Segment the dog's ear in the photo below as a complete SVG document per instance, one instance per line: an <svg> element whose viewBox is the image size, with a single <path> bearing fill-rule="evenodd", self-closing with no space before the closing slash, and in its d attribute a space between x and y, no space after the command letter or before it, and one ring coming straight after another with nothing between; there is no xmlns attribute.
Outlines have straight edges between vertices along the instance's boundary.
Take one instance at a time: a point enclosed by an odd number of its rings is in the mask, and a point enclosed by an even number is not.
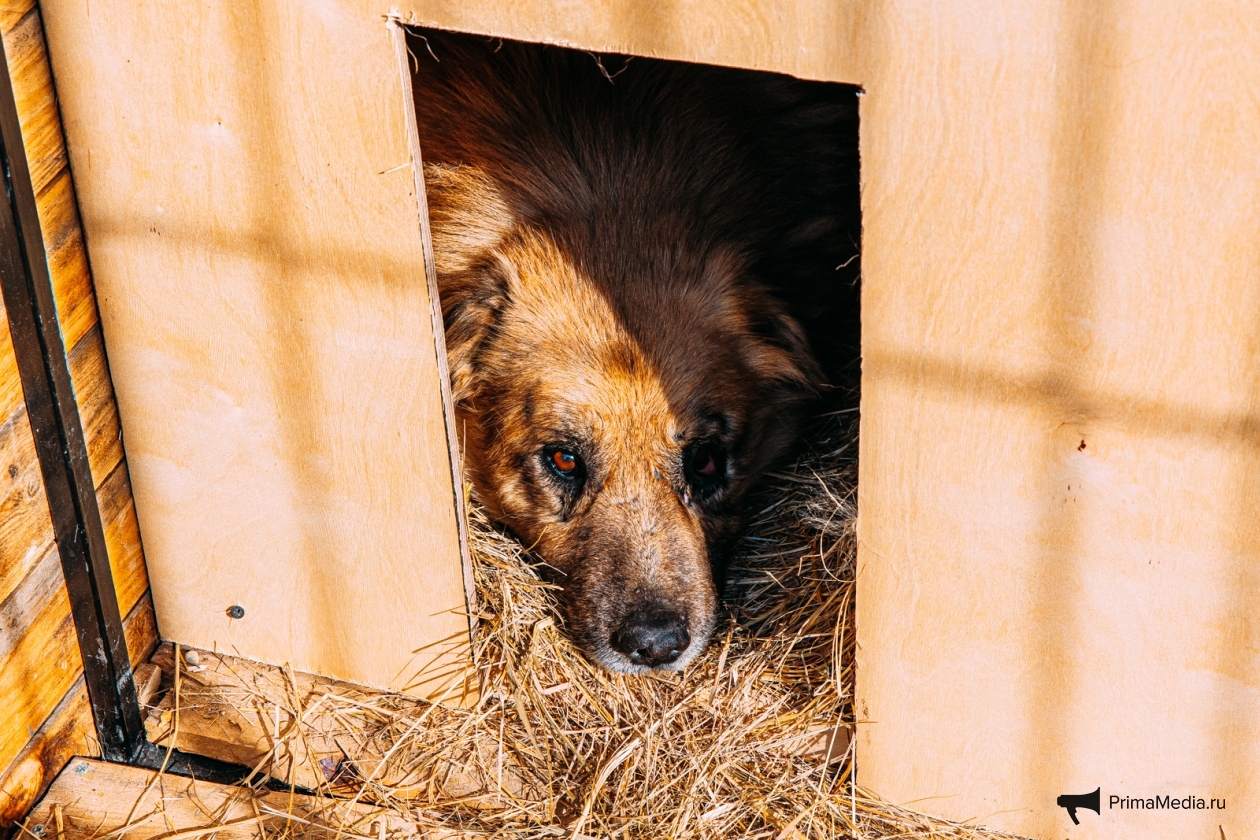
<svg viewBox="0 0 1260 840"><path fill-rule="evenodd" d="M499 244L512 228L514 218L503 197L492 181L478 167L425 164L424 177L436 267L440 279L461 273L483 258Z"/></svg>
<svg viewBox="0 0 1260 840"><path fill-rule="evenodd" d="M697 287L710 300L705 310L717 313L723 330L743 335L747 339L736 343L743 361L768 394L794 401L814 397L826 386L826 379L812 351L804 328L772 290L772 286L749 272L745 256L736 248L720 247L712 250L706 257L703 280Z"/></svg>
<svg viewBox="0 0 1260 840"><path fill-rule="evenodd" d="M772 389L805 398L815 395L826 385L826 378L816 360L804 330L799 322L788 313L779 301L769 294L757 294L756 304L750 309L748 325L755 339L745 345L745 361L758 377Z"/></svg>
<svg viewBox="0 0 1260 840"><path fill-rule="evenodd" d="M467 166L451 167L431 164L425 166L425 183L436 268L453 396L457 402L467 401L476 391L477 357L508 299L508 270L494 251L513 228L513 216L494 184L476 168Z"/></svg>

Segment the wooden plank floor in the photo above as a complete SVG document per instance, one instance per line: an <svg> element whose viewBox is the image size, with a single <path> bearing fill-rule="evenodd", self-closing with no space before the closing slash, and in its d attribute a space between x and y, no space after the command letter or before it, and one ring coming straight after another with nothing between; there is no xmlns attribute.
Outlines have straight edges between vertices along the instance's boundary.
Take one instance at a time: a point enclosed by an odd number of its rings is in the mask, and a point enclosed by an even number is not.
<svg viewBox="0 0 1260 840"><path fill-rule="evenodd" d="M433 797L477 808L498 808L526 793L516 761L485 733L469 731L461 743L445 749L435 743L430 754L439 767L413 767L413 750L391 758L393 739L414 722L437 723L452 711L405 695L374 690L337 680L202 650L183 650L179 657L179 724L176 732L175 651L171 643L163 643L150 661L162 671L159 697L146 718L147 737L153 743L240 764L299 787L347 796L354 796L366 777L390 789L391 798Z"/></svg>
<svg viewBox="0 0 1260 840"><path fill-rule="evenodd" d="M284 831L295 837L323 838L329 837L353 840L446 840L464 835L441 829L422 828L392 811L344 800L208 783L93 759L75 758L61 772L43 799L22 823L22 836L31 840L90 840L124 836L130 840L186 840L213 835L221 840L254 840Z"/></svg>

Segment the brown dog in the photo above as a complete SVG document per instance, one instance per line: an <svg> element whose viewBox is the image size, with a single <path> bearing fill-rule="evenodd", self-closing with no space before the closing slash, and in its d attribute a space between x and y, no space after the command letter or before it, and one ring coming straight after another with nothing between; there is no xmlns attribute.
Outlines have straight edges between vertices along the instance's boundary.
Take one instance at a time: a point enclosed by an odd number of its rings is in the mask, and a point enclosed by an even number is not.
<svg viewBox="0 0 1260 840"><path fill-rule="evenodd" d="M721 562L742 522L741 501L766 470L789 451L824 379L792 301L810 301L804 319L828 323L821 290L840 286L835 268L856 253L853 219L840 209L855 203L855 161L844 152L856 118L852 92L771 75L637 59L613 77L588 53L429 32L417 45L416 100L452 383L470 477L482 502L559 574L570 632L593 658L615 672L682 667L702 648L714 627Z"/></svg>

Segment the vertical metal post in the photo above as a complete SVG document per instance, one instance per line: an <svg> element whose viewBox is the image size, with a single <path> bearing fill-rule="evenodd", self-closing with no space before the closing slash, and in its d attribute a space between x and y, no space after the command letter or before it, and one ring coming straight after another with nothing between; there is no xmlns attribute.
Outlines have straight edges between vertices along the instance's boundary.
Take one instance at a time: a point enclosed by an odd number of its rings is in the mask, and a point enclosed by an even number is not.
<svg viewBox="0 0 1260 840"><path fill-rule="evenodd" d="M147 744L88 457L87 447L69 373L67 357L58 322L45 249L6 55L0 42L0 62L6 66L6 80L0 84L0 156L7 199L0 208L0 281L16 358L83 661L86 687L103 756L108 760L131 762L143 752Z"/></svg>

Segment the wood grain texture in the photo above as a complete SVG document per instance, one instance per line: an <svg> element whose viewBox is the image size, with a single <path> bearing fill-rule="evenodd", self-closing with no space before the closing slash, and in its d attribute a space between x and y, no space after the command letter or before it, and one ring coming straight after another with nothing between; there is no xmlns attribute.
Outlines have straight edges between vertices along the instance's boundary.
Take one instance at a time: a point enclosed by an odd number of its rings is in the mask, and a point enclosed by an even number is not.
<svg viewBox="0 0 1260 840"><path fill-rule="evenodd" d="M98 754L91 714L83 679L81 674L66 695L18 755L0 775L0 828L7 827L24 817L73 756L93 756ZM132 665L139 665L147 660L157 643L151 601L146 597L134 607L124 622Z"/></svg>
<svg viewBox="0 0 1260 840"><path fill-rule="evenodd" d="M593 50L781 72L809 79L858 83L864 78L863 27L877 3L825 0L684 0L646 3L635 0L603 0L597 3L554 0L524 3L503 3L492 0L413 0L395 5L401 20L412 24Z"/></svg>
<svg viewBox="0 0 1260 840"><path fill-rule="evenodd" d="M65 840L87 840L120 832L125 826L125 836L137 840L171 837L189 838L211 836L231 840L250 840L279 831L301 838L371 840L382 837L392 840L452 840L463 835L446 830L424 829L397 816L396 812L380 810L369 805L282 792L254 792L246 788L215 784L167 775L155 780L153 771L77 757L64 769L39 805L22 824L29 833ZM55 812L60 807L63 831L57 832Z"/></svg>
<svg viewBox="0 0 1260 840"><path fill-rule="evenodd" d="M67 162L51 74L43 46L43 32L39 15L32 6L10 25L3 28L6 52L11 58L9 65L11 76L20 82L15 86L15 96L32 183L37 195L43 192L50 181L65 169Z"/></svg>
<svg viewBox="0 0 1260 840"><path fill-rule="evenodd" d="M8 597L47 549L53 538L52 525L44 492L40 467L24 405L20 406L0 428L0 602Z"/></svg>
<svg viewBox="0 0 1260 840"><path fill-rule="evenodd" d="M159 621L169 638L360 682L427 693L422 667L443 671L466 662L469 629L451 477L407 141L401 80L391 40L377 6L338 1L319 8L282 2L248 6L177 3L142 9L129 3L58 0L42 7L91 258ZM246 610L240 621L226 617L234 604Z"/></svg>
<svg viewBox="0 0 1260 840"><path fill-rule="evenodd" d="M1042 0L1023 4L913 2L882 6L866 35L862 138L864 221L863 371L858 594L860 782L887 797L936 813L1048 838L1255 837L1260 830L1260 626L1253 617L1260 581L1260 160L1254 139L1260 135L1260 22L1251 3L1212 0L1086 4ZM1228 799L1227 811L1126 811L1108 807L1110 795L1144 797L1175 793ZM1103 814L1084 813L1075 828L1055 797L1102 788Z"/></svg>
<svg viewBox="0 0 1260 840"><path fill-rule="evenodd" d="M58 554L50 539L43 553L0 604L0 695L4 704L4 714L0 716L0 768L6 767L23 747L30 733L39 728L83 671ZM131 614L146 595L147 586L141 553L110 551L120 607L125 616ZM130 543L134 519L124 472L119 471L101 488L102 508L112 511L114 518L107 523L107 536L116 545ZM128 643L139 650L156 643L156 629L151 619L140 615L133 639L129 630Z"/></svg>
<svg viewBox="0 0 1260 840"><path fill-rule="evenodd" d="M36 0L5 0L0 3L0 32L9 32L15 28L22 18L36 8Z"/></svg>
<svg viewBox="0 0 1260 840"><path fill-rule="evenodd" d="M98 322L95 300L68 170L63 168L37 197L37 206L43 227L48 263L66 348L73 348ZM7 417L22 404L23 394L9 333L6 315L0 335L0 414ZM0 304L0 315L5 312Z"/></svg>
<svg viewBox="0 0 1260 840"><path fill-rule="evenodd" d="M82 685L80 660L42 484L5 319L0 326L0 437L0 623L0 805L0 823L26 810L73 752L90 750L91 717ZM148 656L158 641L152 607L145 595L148 584L121 443L121 436L69 170L39 13L33 2L0 4L0 23L32 177L57 308L106 529L106 540L133 662Z"/></svg>
<svg viewBox="0 0 1260 840"><path fill-rule="evenodd" d="M7 311L0 301L0 314L4 314L4 319L0 326L0 412L7 418L23 404L23 393L7 319Z"/></svg>
<svg viewBox="0 0 1260 840"><path fill-rule="evenodd" d="M109 475L124 459L120 425L101 334L99 327L86 334L69 355L69 368L75 389L80 417L86 440L93 481L98 490Z"/></svg>
<svg viewBox="0 0 1260 840"><path fill-rule="evenodd" d="M0 652L0 697L4 698L5 714L0 717L0 766L8 767L82 675L81 660L65 587L60 572L60 560L55 550L49 550L14 593L0 607L0 620L9 632Z"/></svg>
<svg viewBox="0 0 1260 840"><path fill-rule="evenodd" d="M94 747L95 734L84 681L81 675L39 731L33 734L20 754L0 777L0 827L6 828L23 819L68 761L75 755L95 755L98 751Z"/></svg>
<svg viewBox="0 0 1260 840"><path fill-rule="evenodd" d="M148 583L126 467L122 457L119 427L98 330L91 332L70 357L94 474L98 475L98 502L106 529L106 541L124 613L148 587ZM20 406L0 429L0 538L0 600L5 599L30 568L32 563L52 545L53 535L38 462L24 408Z"/></svg>
<svg viewBox="0 0 1260 840"><path fill-rule="evenodd" d="M72 352L99 321L93 289L70 171L64 168L37 196L37 206L43 231L48 263L64 344Z"/></svg>

